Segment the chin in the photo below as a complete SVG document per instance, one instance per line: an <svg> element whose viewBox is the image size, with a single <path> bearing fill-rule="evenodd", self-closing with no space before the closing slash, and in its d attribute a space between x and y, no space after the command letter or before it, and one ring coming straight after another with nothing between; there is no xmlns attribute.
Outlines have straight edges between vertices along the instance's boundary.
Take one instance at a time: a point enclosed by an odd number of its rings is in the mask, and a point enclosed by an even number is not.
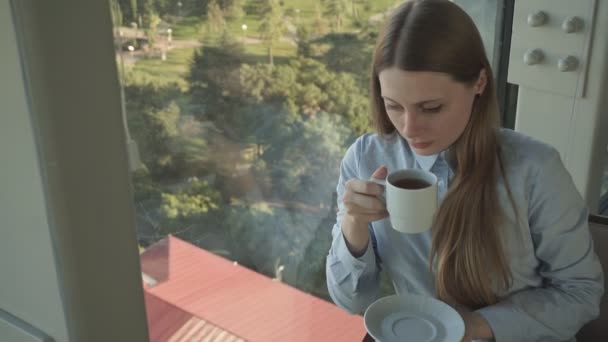
<svg viewBox="0 0 608 342"><path fill-rule="evenodd" d="M413 149L416 154L423 156L428 156L437 154L441 152L441 149L436 142L431 142L428 146L418 147L413 144L410 144L410 147Z"/></svg>
<svg viewBox="0 0 608 342"><path fill-rule="evenodd" d="M434 155L440 153L440 152L438 149L437 151L434 149L418 149L414 148L415 153L421 156L429 156Z"/></svg>

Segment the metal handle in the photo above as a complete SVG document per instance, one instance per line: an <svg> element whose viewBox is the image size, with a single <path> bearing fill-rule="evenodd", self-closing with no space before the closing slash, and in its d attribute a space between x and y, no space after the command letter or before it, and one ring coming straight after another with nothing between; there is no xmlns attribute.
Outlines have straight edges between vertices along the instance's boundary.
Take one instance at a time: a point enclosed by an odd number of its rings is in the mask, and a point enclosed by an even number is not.
<svg viewBox="0 0 608 342"><path fill-rule="evenodd" d="M528 25L532 27L536 27L544 25L548 20L548 16L545 12L541 11L537 11L537 12L529 14L527 19Z"/></svg>
<svg viewBox="0 0 608 342"><path fill-rule="evenodd" d="M562 72L564 72L573 71L577 69L579 63L577 58L573 56L565 56L567 57L560 58L558 61L558 69Z"/></svg>
<svg viewBox="0 0 608 342"><path fill-rule="evenodd" d="M584 22L581 18L574 16L570 16L572 17L567 17L562 24L562 28L565 33L574 33L578 32L582 30L584 26Z"/></svg>
<svg viewBox="0 0 608 342"><path fill-rule="evenodd" d="M539 49L531 49L533 50L528 50L524 55L524 63L528 65L533 65L540 64L544 59L544 53Z"/></svg>

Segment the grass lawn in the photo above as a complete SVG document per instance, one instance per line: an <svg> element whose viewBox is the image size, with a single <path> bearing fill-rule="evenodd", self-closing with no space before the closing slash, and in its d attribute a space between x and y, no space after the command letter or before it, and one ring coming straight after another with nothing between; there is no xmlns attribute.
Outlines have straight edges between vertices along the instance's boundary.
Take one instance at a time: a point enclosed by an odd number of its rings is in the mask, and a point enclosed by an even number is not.
<svg viewBox="0 0 608 342"><path fill-rule="evenodd" d="M172 49L167 54L167 60L163 61L159 58L150 58L137 61L132 71L133 76L137 82L152 81L158 84L178 83L182 89L187 89L187 84L185 77L188 71L190 61L194 52L195 48L185 48L181 49Z"/></svg>
<svg viewBox="0 0 608 342"><path fill-rule="evenodd" d="M287 42L282 41L273 47L273 55L275 58L280 57L296 57L296 47ZM263 56L267 61L268 53L267 45L261 44L246 45L246 53L249 55L259 56Z"/></svg>
<svg viewBox="0 0 608 342"><path fill-rule="evenodd" d="M201 29L206 23L206 19L201 17L184 17L177 23L172 26L174 39L189 40L199 40L204 37ZM228 27L230 32L239 38L245 35L248 37L259 38L259 33L258 31L260 20L259 16L252 14L247 14L243 18L236 20L227 22ZM315 6L314 2L305 0L283 0L284 6L284 10L299 10L297 17L298 22L308 24L312 24L315 17ZM358 7L359 14L361 18L368 18L375 14L381 13L401 2L400 0L375 0L371 2L371 10L366 12L362 5ZM351 31L354 27L352 19L347 17L344 29L346 31ZM242 25L247 25L247 30L243 32ZM330 20L326 16L325 20Z"/></svg>
<svg viewBox="0 0 608 342"><path fill-rule="evenodd" d="M202 21L200 17L184 17L178 22L172 26L173 34L174 39L179 40L197 40L200 38L199 27Z"/></svg>
<svg viewBox="0 0 608 342"><path fill-rule="evenodd" d="M167 54L167 60L163 61L159 58L150 58L138 60L130 73L136 83L152 82L160 84L177 83L184 92L188 88L188 83L185 78L189 70L190 62L195 49L193 48L185 48L181 49L172 49ZM259 63L267 63L268 59L266 46L262 44L256 44L252 45L248 45L246 50L248 63L254 64ZM274 56L275 64L281 64L289 62L290 57L295 57L295 48L287 42L280 42L274 49Z"/></svg>
<svg viewBox="0 0 608 342"><path fill-rule="evenodd" d="M194 51L193 47L169 50L166 61L162 61L158 58L143 59L136 62L131 75L137 81L153 81L162 84L174 82L178 83L183 89L187 89L187 83L184 78L188 70L190 60ZM206 19L199 17L185 17L172 26L174 40L192 40L201 41L203 45L216 46L219 33L209 34L206 26ZM248 38L259 39L260 35L258 31L260 19L257 15L247 15L240 19L227 22L229 32L238 39ZM315 2L303 0L283 0L285 10L292 9L299 9L297 20L301 23L313 24L315 14ZM296 56L296 46L286 41L281 41L274 48L275 64L288 63L289 59ZM268 59L266 46L260 43L254 44L250 43L245 46L250 63L266 63ZM371 11L365 11L363 7L359 6L360 17L367 18L375 14L381 13L401 2L396 0L373 0ZM347 18L343 32L353 32L356 28L352 19ZM247 31L242 30L243 24L247 25Z"/></svg>

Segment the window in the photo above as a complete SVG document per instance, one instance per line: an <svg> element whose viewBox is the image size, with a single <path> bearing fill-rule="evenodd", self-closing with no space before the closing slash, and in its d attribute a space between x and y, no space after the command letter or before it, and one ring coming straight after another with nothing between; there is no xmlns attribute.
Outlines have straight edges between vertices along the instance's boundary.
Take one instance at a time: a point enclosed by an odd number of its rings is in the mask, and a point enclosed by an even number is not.
<svg viewBox="0 0 608 342"><path fill-rule="evenodd" d="M513 129L515 125L516 107L517 102L518 86L507 82L507 78L509 59L512 26L514 6L514 0L486 1L460 0L455 0L455 2L465 9L477 25L486 48L486 53L492 65L496 82L496 88L499 107L502 118L501 120L503 127Z"/></svg>
<svg viewBox="0 0 608 342"><path fill-rule="evenodd" d="M607 162L602 175L601 186L600 197L600 201L599 205L598 214L604 216L608 216L608 162Z"/></svg>
<svg viewBox="0 0 608 342"><path fill-rule="evenodd" d="M491 62L494 58L495 44L495 39L499 14L497 10L498 1L486 1L464 0L454 0L454 2L461 6L471 17L477 26L485 46L487 55Z"/></svg>
<svg viewBox="0 0 608 342"><path fill-rule="evenodd" d="M388 11L401 2L392 0L314 1L293 0L271 1L218 0L148 1L110 0L113 15L117 63L122 84L128 133L136 143L139 154L133 174L138 233L149 320L163 308L202 313L189 319L190 325L229 330L238 338L249 339L246 335L222 324L220 305L212 318L203 316L214 308L181 307L169 298L179 297L179 293L163 294L175 274L183 272L181 279L191 279L176 287L210 282L206 274L220 282L223 289L244 287L254 297L256 292L254 280L249 284L235 283L236 276L220 272L217 255L237 267L247 267L274 283L280 282L331 303L325 283L325 260L331 241L331 230L336 218L336 186L340 162L347 148L358 135L371 130L367 102L368 67L377 32ZM497 9L496 1L478 2L458 1L478 23L491 60L493 56ZM211 284L190 297L192 302L219 287ZM383 291L392 292L390 281L384 280ZM189 258L174 260L178 249Z"/></svg>

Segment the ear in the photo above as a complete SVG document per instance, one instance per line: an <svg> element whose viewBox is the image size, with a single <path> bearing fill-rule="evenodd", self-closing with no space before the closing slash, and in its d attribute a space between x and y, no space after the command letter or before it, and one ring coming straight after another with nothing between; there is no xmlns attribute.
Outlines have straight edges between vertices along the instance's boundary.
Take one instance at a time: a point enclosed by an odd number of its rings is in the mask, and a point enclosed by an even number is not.
<svg viewBox="0 0 608 342"><path fill-rule="evenodd" d="M477 81L475 82L474 89L476 95L481 95L484 91L487 84L487 73L485 69L486 68L481 69L481 70Z"/></svg>

